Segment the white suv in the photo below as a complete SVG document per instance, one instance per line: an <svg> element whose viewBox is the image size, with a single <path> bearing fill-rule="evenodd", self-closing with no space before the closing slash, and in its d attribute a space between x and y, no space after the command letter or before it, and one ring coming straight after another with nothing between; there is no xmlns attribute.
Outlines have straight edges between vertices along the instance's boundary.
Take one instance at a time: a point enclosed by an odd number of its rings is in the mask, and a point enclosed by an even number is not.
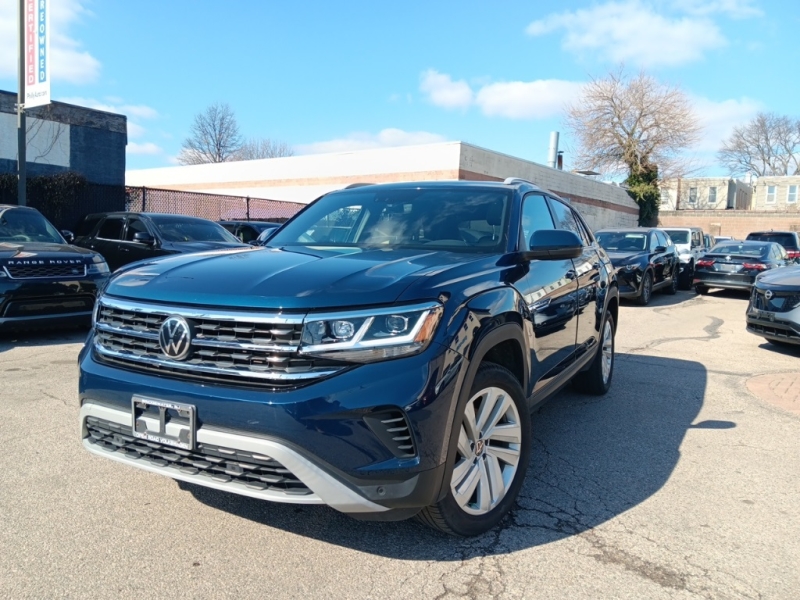
<svg viewBox="0 0 800 600"><path fill-rule="evenodd" d="M680 269L679 286L685 290L691 289L696 261L707 251L704 241L704 233L701 227L675 227L673 228L664 228L664 230L670 237L675 245L679 255L680 261Z"/></svg>

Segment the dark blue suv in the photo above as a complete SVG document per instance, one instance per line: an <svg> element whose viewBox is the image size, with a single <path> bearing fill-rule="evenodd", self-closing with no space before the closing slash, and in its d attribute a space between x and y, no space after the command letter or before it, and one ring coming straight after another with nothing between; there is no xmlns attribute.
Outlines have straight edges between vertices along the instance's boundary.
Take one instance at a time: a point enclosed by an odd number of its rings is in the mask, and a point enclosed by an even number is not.
<svg viewBox="0 0 800 600"><path fill-rule="evenodd" d="M299 212L265 247L169 257L126 266L112 277L96 307L93 329L79 359L82 444L93 453L180 480L265 500L326 505L362 519L395 520L417 515L423 522L449 533L474 536L496 525L512 507L524 478L531 452L531 410L569 381L587 393L604 394L611 384L619 294L613 266L578 213L562 200L521 179L502 182L435 182L370 185L329 193Z"/></svg>

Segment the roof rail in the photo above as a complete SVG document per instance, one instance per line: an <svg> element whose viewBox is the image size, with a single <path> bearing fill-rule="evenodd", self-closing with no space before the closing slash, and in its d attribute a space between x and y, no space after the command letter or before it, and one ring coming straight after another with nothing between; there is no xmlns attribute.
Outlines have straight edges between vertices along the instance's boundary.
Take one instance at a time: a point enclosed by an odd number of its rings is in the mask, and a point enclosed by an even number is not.
<svg viewBox="0 0 800 600"><path fill-rule="evenodd" d="M350 184L344 188L342 188L346 190L348 189L352 189L367 186L374 185L374 183L370 182L356 182L358 183L354 183Z"/></svg>
<svg viewBox="0 0 800 600"><path fill-rule="evenodd" d="M508 177L502 182L505 184L522 183L526 183L532 185L536 187L534 183L528 180L522 178L516 177Z"/></svg>

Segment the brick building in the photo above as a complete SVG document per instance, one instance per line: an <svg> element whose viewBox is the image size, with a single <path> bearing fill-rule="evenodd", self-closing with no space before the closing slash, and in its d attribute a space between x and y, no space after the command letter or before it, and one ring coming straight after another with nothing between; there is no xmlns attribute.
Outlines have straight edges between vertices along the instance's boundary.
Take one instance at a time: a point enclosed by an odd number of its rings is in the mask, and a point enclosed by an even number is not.
<svg viewBox="0 0 800 600"><path fill-rule="evenodd" d="M800 199L800 175L793 176L765 176L758 178L754 186L754 210L769 212L798 212L798 199Z"/></svg>
<svg viewBox="0 0 800 600"><path fill-rule="evenodd" d="M726 177L703 177L699 178L680 178L663 180L660 184L661 194L661 211L688 210L749 210L752 205L753 190L751 186L745 182L737 179Z"/></svg>

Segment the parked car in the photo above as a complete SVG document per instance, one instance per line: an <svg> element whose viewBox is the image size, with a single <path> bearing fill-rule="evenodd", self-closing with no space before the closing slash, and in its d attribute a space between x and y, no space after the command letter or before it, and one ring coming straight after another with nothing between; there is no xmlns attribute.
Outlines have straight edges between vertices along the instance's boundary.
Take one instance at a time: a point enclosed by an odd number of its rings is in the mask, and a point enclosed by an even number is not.
<svg viewBox="0 0 800 600"><path fill-rule="evenodd" d="M635 299L640 305L647 305L650 301L653 291L662 289L671 294L675 294L678 288L680 261L675 245L664 231L654 228L629 228L625 229L603 229L595 232L596 239L608 254L616 268L621 298Z"/></svg>
<svg viewBox="0 0 800 600"><path fill-rule="evenodd" d="M694 286L698 293L703 294L708 293L709 288L740 289L750 290L757 276L771 269L785 266L790 263L785 249L779 244L771 242L743 241L741 242L725 242L717 245L698 262L694 277Z"/></svg>
<svg viewBox="0 0 800 600"><path fill-rule="evenodd" d="M715 236L715 243L719 243L723 242L734 241L737 239L731 236Z"/></svg>
<svg viewBox="0 0 800 600"><path fill-rule="evenodd" d="M716 243L716 237L709 234L703 234L703 253L708 252Z"/></svg>
<svg viewBox="0 0 800 600"><path fill-rule="evenodd" d="M800 343L800 266L796 265L772 271L758 277L753 287L747 311L747 330L776 345L797 347Z"/></svg>
<svg viewBox="0 0 800 600"><path fill-rule="evenodd" d="M241 241L252 245L256 242L261 234L266 231L269 232L276 230L282 224L262 221L220 221L221 225Z"/></svg>
<svg viewBox="0 0 800 600"><path fill-rule="evenodd" d="M86 324L90 321L98 289L103 287L108 277L109 269L102 256L95 252L69 245L62 234L41 214L33 208L7 205L0 205L0 328L6 329L61 325ZM73 235L64 231L69 238Z"/></svg>
<svg viewBox="0 0 800 600"><path fill-rule="evenodd" d="M99 252L106 260L112 271L132 262L174 254L191 253L218 249L247 247L220 225L210 220L183 215L152 213L114 212L87 215L79 228L80 235L76 237L75 244Z"/></svg>
<svg viewBox="0 0 800 600"><path fill-rule="evenodd" d="M680 270L679 287L686 290L691 289L696 264L698 260L706 251L704 247L704 233L702 229L698 227L672 227L663 229L670 237L675 245L679 255L681 265Z"/></svg>
<svg viewBox="0 0 800 600"><path fill-rule="evenodd" d="M785 249L790 260L800 263L800 233L793 231L771 231L751 232L746 239L751 240L775 242L781 244Z"/></svg>
<svg viewBox="0 0 800 600"><path fill-rule="evenodd" d="M80 422L84 447L95 454L191 483L271 501L328 505L345 513L372 519L395 520L417 515L430 526L453 534L476 535L496 525L515 504L531 455L531 411L570 380L579 391L604 395L611 386L619 296L615 269L579 214L565 202L528 182L511 178L503 182L421 182L364 186L327 193L287 222L269 242L268 250L167 257L143 266L132 265L113 276L100 299L94 328L80 356Z"/></svg>
<svg viewBox="0 0 800 600"><path fill-rule="evenodd" d="M279 229L282 224L278 224L278 227L267 229L261 232L255 241L250 243L253 245L262 246L267 245L269 239L277 233Z"/></svg>

